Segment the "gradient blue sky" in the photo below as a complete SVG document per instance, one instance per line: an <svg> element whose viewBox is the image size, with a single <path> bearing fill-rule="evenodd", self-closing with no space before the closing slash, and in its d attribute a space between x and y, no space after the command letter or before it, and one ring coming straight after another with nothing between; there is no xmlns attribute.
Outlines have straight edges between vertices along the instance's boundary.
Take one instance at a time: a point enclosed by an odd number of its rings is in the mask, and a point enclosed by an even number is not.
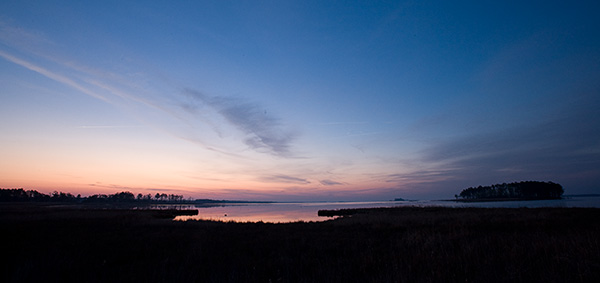
<svg viewBox="0 0 600 283"><path fill-rule="evenodd" d="M397 198L424 199L450 198L465 187L526 180L554 181L563 185L568 193L600 193L600 4L595 1L165 1L4 1L0 2L0 187L37 189L43 192L59 190L86 195L127 190L136 193L168 192L198 198L265 200L381 200Z"/></svg>

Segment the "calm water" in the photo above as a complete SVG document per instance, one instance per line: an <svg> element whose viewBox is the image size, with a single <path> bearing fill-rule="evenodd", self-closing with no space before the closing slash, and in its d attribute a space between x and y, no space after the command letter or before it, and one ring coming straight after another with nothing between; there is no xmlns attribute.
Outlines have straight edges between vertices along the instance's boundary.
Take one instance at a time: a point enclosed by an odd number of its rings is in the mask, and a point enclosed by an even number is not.
<svg viewBox="0 0 600 283"><path fill-rule="evenodd" d="M459 207L508 207L512 208L521 207L595 207L600 208L600 197L573 197L568 199L560 200L520 201L496 202L462 203L443 201L391 201L369 202L312 202L290 203L257 203L229 204L224 206L210 207L195 207L199 210L199 214L194 216L178 216L174 220L181 220L196 219L226 221L247 222L257 222L259 221L277 223L301 221L324 221L332 218L317 216L318 210L327 209L360 208L404 206L436 206Z"/></svg>

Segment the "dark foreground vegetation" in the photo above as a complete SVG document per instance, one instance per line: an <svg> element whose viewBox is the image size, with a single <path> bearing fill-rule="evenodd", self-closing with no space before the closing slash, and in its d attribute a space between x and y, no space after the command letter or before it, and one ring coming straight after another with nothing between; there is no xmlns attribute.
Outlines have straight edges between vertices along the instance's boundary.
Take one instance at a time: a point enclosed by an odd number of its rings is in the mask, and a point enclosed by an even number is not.
<svg viewBox="0 0 600 283"><path fill-rule="evenodd" d="M0 218L4 263L0 270L1 282L221 282L600 282L600 208L563 208L509 209L412 207L353 211L352 215L324 222L276 224L258 223L229 223L205 221L180 222L153 217L148 211L86 209L26 204L2 204Z"/></svg>

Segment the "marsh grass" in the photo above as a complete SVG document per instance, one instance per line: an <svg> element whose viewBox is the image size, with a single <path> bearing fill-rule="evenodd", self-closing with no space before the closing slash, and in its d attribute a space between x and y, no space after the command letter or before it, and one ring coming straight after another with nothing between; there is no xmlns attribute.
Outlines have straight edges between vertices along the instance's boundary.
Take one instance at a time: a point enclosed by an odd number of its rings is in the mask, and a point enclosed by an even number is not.
<svg viewBox="0 0 600 283"><path fill-rule="evenodd" d="M181 222L157 218L141 211L31 208L3 206L0 219L3 230L3 257L10 259L2 268L2 281L153 282L442 282L600 282L600 209L586 208L558 208L514 209L414 207L356 210L351 215L324 222L304 222L279 224L200 221Z"/></svg>

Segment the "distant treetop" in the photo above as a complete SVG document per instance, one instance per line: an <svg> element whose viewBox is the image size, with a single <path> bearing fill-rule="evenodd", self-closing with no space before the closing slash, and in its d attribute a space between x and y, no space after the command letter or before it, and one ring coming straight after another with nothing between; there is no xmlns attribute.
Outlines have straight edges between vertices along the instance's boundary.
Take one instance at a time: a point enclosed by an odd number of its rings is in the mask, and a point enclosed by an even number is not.
<svg viewBox="0 0 600 283"><path fill-rule="evenodd" d="M102 194L97 194L87 197L75 196L70 193L58 192L56 191L49 195L33 190L25 190L21 188L17 189L0 189L0 202L64 202L87 203L113 203L117 202L122 203L141 203L164 203L183 202L183 196L172 194L157 193L154 197L149 194L146 195L138 194L136 199L134 194L126 191L108 195Z"/></svg>

